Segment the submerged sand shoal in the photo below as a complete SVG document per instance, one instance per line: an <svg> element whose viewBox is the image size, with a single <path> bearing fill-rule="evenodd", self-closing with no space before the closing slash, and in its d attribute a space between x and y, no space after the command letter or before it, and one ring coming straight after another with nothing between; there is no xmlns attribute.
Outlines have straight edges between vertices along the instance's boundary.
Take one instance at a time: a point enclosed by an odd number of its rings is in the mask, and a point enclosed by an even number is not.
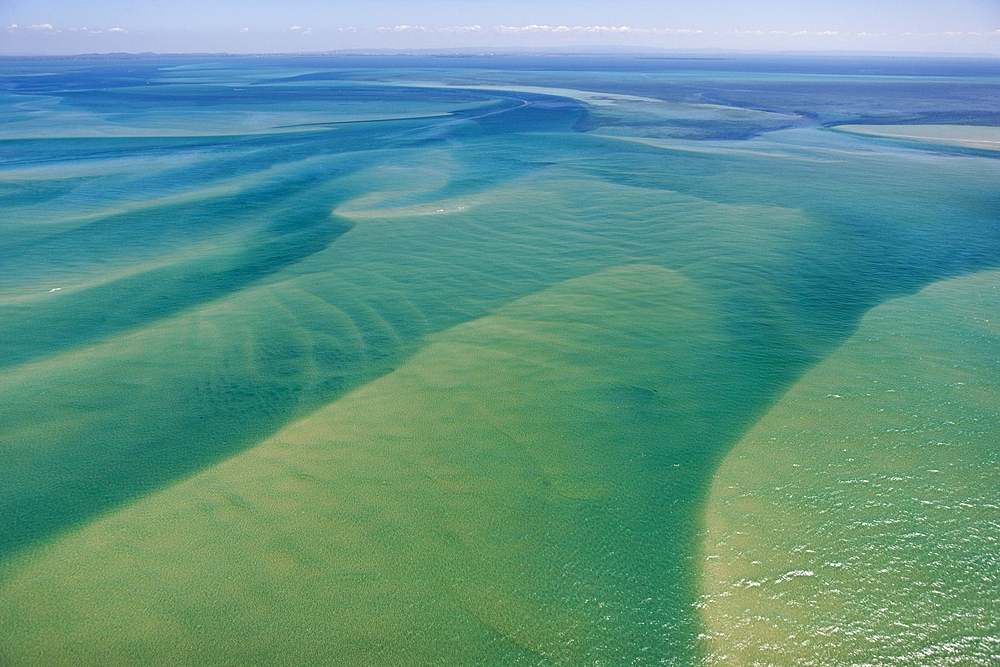
<svg viewBox="0 0 1000 667"><path fill-rule="evenodd" d="M1000 151L1000 127L990 126L947 125L860 125L849 124L832 127L836 131L859 135L896 139L932 144L986 150Z"/></svg>
<svg viewBox="0 0 1000 667"><path fill-rule="evenodd" d="M647 509L643 498L688 472L670 464L649 472L643 455L671 415L657 407L678 404L687 381L717 345L701 291L680 273L638 263L571 280L437 335L405 365L281 431L256 447L53 541L3 573L0 591L0 662L10 665L65 664L520 664L583 664L630 646L663 654L672 636L623 621L627 608L643 610L631 597L672 596L671 580L651 568L646 592L637 572L623 563L636 539L625 528ZM623 402L659 418L623 420Z"/></svg>
<svg viewBox="0 0 1000 667"><path fill-rule="evenodd" d="M1000 271L936 283L919 294L883 304L868 314L853 337L800 380L729 454L716 473L705 513L701 608L706 627L704 646L709 665L994 664L1000 642L1000 607L996 595L998 526L996 430L1000 422L1000 378L995 365L1000 342Z"/></svg>

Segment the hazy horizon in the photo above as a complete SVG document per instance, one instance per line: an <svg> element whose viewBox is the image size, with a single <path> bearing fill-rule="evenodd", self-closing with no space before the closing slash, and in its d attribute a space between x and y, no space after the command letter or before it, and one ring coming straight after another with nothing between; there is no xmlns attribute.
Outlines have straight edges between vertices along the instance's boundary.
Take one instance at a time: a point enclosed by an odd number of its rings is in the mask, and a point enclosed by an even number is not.
<svg viewBox="0 0 1000 667"><path fill-rule="evenodd" d="M113 2L102 6L58 0L15 0L0 5L0 55L68 55L90 53L293 53L367 49L550 49L602 47L628 49L831 52L1000 55L1000 5L986 0L962 0L944 5L927 2L849 0L841 4L763 0L751 3L717 0L698 4L643 1L612 5L604 2L509 2L499 6L479 0L434 2L427 0L384 0L359 6L304 0L282 4L261 0L225 0L207 5L190 0Z"/></svg>

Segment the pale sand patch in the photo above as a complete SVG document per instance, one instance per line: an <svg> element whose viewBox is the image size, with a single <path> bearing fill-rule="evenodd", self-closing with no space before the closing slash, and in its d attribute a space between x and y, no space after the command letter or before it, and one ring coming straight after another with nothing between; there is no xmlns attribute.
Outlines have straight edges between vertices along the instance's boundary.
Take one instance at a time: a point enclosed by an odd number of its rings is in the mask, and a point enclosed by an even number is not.
<svg viewBox="0 0 1000 667"><path fill-rule="evenodd" d="M127 213L208 200L233 195L271 180L278 179L312 165L320 165L329 160L327 156L314 156L294 162L278 164L250 174L214 180L211 185L195 185L192 189L167 195L137 199L122 199L110 204L99 204L81 215L78 204L70 210L48 209L36 210L32 208L18 209L19 223L49 227L73 228L101 218ZM64 167L0 171L0 184L18 185L30 182L94 176L106 176L120 173L124 179L141 170L149 163L139 163L138 168L127 161L112 160L120 168L102 170L100 166L87 164Z"/></svg>
<svg viewBox="0 0 1000 667"><path fill-rule="evenodd" d="M652 112L664 117L681 119L696 118L704 119L721 117L732 118L787 118L786 114L716 104L675 102L640 96L565 88L533 86L447 83L442 81L409 81L403 82L383 83L388 86L420 87L537 94L573 99L594 107L603 107L626 106Z"/></svg>
<svg viewBox="0 0 1000 667"><path fill-rule="evenodd" d="M612 105L618 102L643 102L662 103L662 100L624 94L605 93L565 88L515 85L503 85L450 83L443 81L414 80L408 81L380 82L388 87L406 87L452 89L483 91L540 94L574 99L596 106Z"/></svg>
<svg viewBox="0 0 1000 667"><path fill-rule="evenodd" d="M202 137L216 137L328 131L345 124L440 118L451 116L456 111L472 107L468 105L457 104L424 112L373 113L362 111L336 113L258 112L236 112L226 111L208 114L182 110L167 117L154 117L153 122L146 118L116 121L102 115L88 112L63 112L44 119L12 122L0 128L0 139L8 140L29 139L62 139Z"/></svg>
<svg viewBox="0 0 1000 667"><path fill-rule="evenodd" d="M52 278L30 285L21 285L14 288L0 289L0 306L23 303L58 297L64 297L76 292L101 286L123 279L186 262L190 262L219 255L220 248L241 248L246 234L241 232L231 232L211 239L192 244L176 251L167 253L150 260L116 266L109 262L99 271L88 268L77 273L64 272L61 278Z"/></svg>
<svg viewBox="0 0 1000 667"><path fill-rule="evenodd" d="M598 130L589 134L606 139L638 144L681 153L715 155L764 157L813 164L830 164L833 160L830 154L836 152L828 149L810 150L800 148L793 152L787 145L743 142L734 142L729 140L715 141L682 139L678 138L658 138L612 134L606 134ZM771 134L779 134L783 130L778 130Z"/></svg>
<svg viewBox="0 0 1000 667"><path fill-rule="evenodd" d="M990 126L946 125L841 125L832 127L832 130L853 134L905 140L931 144L962 147L996 151L1000 151L1000 127Z"/></svg>
<svg viewBox="0 0 1000 667"><path fill-rule="evenodd" d="M333 211L334 215L354 220L365 220L460 213L470 210L483 201L484 196L478 195L450 198L424 203L405 206L378 208L377 205L386 198L384 193L376 193L351 200Z"/></svg>

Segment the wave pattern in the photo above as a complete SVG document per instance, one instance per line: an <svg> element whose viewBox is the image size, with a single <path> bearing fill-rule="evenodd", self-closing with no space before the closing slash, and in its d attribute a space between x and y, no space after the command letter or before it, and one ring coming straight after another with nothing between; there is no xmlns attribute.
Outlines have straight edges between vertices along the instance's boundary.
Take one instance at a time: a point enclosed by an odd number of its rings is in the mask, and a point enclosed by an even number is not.
<svg viewBox="0 0 1000 667"><path fill-rule="evenodd" d="M0 627L0 658L15 664L69 656L71 643L97 615L107 620L82 660L157 658L168 645L192 659L212 645L231 660L370 661L401 663L415 645L428 660L576 664L596 661L689 664L698 657L701 514L717 465L792 384L851 336L866 311L936 281L1000 265L996 160L974 155L943 155L825 131L808 119L842 117L871 91L864 76L786 81L767 73L719 74L715 93L738 86L760 104L689 99L692 86L708 89L713 76L665 72L448 69L443 60L238 60L191 69L172 61L13 64L0 99L10 133L0 137L0 468ZM955 107L996 93L989 78L906 85L912 107ZM328 629L309 640L311 615L324 619ZM78 573L48 576L68 563L88 564ZM804 565L782 585L811 580ZM133 592L112 605L109 591ZM326 608L340 594L356 601Z"/></svg>

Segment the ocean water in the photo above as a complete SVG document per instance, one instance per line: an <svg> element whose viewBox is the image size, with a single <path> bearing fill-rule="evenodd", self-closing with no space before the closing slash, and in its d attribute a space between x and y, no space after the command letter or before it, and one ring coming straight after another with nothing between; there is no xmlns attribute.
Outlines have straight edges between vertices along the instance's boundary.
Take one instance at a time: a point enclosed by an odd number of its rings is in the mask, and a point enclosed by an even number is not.
<svg viewBox="0 0 1000 667"><path fill-rule="evenodd" d="M1000 654L1000 599L996 596L1000 534L996 482L1000 467L995 435L998 350L1000 346L1000 272L990 271L933 284L918 294L890 301L871 310L849 341L806 374L730 452L716 474L706 510L701 610L708 626L709 664L994 664Z"/></svg>
<svg viewBox="0 0 1000 667"><path fill-rule="evenodd" d="M6 664L818 664L994 664L1000 654L997 599L998 278L1000 263L1000 162L991 151L849 135L828 128L837 124L1000 125L1000 68L995 61L754 58L682 61L618 57L387 57L6 60L0 88L0 660Z"/></svg>

